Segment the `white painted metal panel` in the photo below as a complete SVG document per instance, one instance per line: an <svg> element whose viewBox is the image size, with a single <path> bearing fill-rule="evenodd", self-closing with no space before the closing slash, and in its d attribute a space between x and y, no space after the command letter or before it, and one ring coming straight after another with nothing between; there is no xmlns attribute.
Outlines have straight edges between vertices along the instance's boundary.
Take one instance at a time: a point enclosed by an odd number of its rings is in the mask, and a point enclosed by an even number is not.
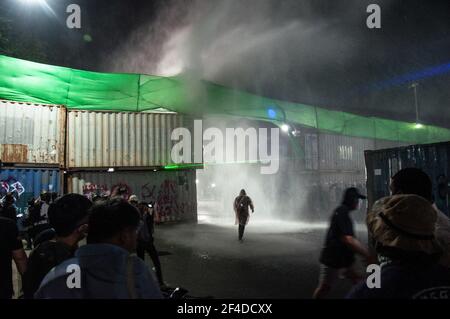
<svg viewBox="0 0 450 319"><path fill-rule="evenodd" d="M64 164L65 128L65 108L61 106L23 103L0 100L0 145L1 143L0 157L1 161L8 163L51 164Z"/></svg>
<svg viewBox="0 0 450 319"><path fill-rule="evenodd" d="M109 112L75 111L68 111L68 127L67 164L68 168L127 167L153 167L175 164L171 157L171 150L174 143L171 139L171 134L174 129L180 127L193 127L191 122L183 116L172 113L144 113L122 112L117 113Z"/></svg>

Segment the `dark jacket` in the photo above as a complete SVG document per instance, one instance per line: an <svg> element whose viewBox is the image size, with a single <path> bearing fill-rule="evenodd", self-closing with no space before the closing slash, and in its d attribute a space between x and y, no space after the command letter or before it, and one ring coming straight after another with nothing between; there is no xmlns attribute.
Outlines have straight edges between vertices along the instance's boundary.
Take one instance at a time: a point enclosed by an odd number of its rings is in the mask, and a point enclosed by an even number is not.
<svg viewBox="0 0 450 319"><path fill-rule="evenodd" d="M75 257L68 260L58 266L48 273L35 295L35 299L50 299L54 298L63 299L130 299L134 298L145 299L161 299L162 295L158 285L146 265L138 258L122 248L114 245L106 244L89 244L79 248L75 253ZM72 273L68 273L69 265L74 265L79 266L81 273L81 288L69 288L67 285L67 279Z"/></svg>
<svg viewBox="0 0 450 319"><path fill-rule="evenodd" d="M417 260L413 263L397 262L392 262L385 265L381 268L380 288L369 289L365 281L354 287L352 291L348 294L347 298L352 299L446 299L450 298L450 269L434 263L424 264L426 263L418 263Z"/></svg>
<svg viewBox="0 0 450 319"><path fill-rule="evenodd" d="M68 246L63 243L52 241L47 241L38 245L31 253L28 260L28 266L23 278L23 290L25 299L32 299L35 293L38 289L42 281L49 271L63 262L73 257L75 252Z"/></svg>
<svg viewBox="0 0 450 319"><path fill-rule="evenodd" d="M246 195L241 195L237 197L236 198L233 205L236 215L236 223L238 223L242 225L244 225L248 223L249 215L249 206L253 212L254 208L253 203L250 197Z"/></svg>
<svg viewBox="0 0 450 319"><path fill-rule="evenodd" d="M347 205L343 204L333 212L330 221L330 225L327 232L325 243L320 256L320 262L329 267L338 269L341 268L345 268L351 266L355 260L355 254L342 240L342 236L354 236L353 222L350 216L350 209Z"/></svg>

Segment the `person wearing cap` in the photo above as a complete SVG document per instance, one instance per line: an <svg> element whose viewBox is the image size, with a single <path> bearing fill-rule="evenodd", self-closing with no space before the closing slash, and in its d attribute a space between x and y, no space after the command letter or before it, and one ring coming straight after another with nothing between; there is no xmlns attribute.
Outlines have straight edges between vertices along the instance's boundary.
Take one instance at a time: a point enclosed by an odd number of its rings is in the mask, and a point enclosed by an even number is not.
<svg viewBox="0 0 450 319"><path fill-rule="evenodd" d="M420 196L400 194L381 199L375 203L367 216L367 223L369 234L374 242L374 246L381 264L380 283L379 287L370 289L365 281L352 290L347 297L353 299L448 299L450 295L450 270L438 263L443 251L435 235L435 228L437 213L428 200Z"/></svg>
<svg viewBox="0 0 450 319"><path fill-rule="evenodd" d="M313 297L315 299L323 298L331 289L336 280L342 275L351 280L353 284L359 283L363 278L354 270L355 254L361 255L369 262L371 259L369 252L355 237L353 226L353 222L350 216L350 212L358 208L360 199L366 199L366 197L359 192L357 188L352 187L345 190L341 205L335 209L332 215L326 237L325 244L320 256L320 276L318 286L314 292Z"/></svg>

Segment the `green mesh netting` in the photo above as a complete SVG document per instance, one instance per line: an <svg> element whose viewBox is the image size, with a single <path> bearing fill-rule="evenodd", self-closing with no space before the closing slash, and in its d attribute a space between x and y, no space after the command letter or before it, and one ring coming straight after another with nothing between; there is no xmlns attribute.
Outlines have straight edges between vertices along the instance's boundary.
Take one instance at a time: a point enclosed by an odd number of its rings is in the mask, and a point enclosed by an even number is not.
<svg viewBox="0 0 450 319"><path fill-rule="evenodd" d="M433 126L427 126L417 129L415 124L379 118L358 116L350 113L328 110L317 107L271 99L228 88L205 81L190 81L183 76L167 77L133 74L98 73L36 63L4 56L0 56L0 99L37 103L58 104L65 105L70 109L121 111L144 111L163 108L176 112L192 115L226 115L271 121L278 124L284 122L303 125L338 134L411 143L432 143L450 140L450 130Z"/></svg>

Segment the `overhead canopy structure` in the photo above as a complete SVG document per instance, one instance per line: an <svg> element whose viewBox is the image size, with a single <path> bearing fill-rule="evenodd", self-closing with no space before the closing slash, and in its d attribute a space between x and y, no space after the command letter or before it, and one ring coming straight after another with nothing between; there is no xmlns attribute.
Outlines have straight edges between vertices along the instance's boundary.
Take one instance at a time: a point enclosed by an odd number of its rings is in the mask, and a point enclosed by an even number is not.
<svg viewBox="0 0 450 319"><path fill-rule="evenodd" d="M185 76L165 77L135 74L103 73L86 71L31 62L0 55L0 99L37 103L56 104L64 105L70 109L114 111L147 111L162 108L172 111L196 116L211 115L235 116L270 121L277 124L286 123L302 125L337 134L359 137L379 139L411 143L432 143L450 140L450 129L433 126L424 126L419 129L412 123L372 117L366 117L344 112L327 110L322 108L267 98L232 89L205 81L192 80Z"/></svg>

